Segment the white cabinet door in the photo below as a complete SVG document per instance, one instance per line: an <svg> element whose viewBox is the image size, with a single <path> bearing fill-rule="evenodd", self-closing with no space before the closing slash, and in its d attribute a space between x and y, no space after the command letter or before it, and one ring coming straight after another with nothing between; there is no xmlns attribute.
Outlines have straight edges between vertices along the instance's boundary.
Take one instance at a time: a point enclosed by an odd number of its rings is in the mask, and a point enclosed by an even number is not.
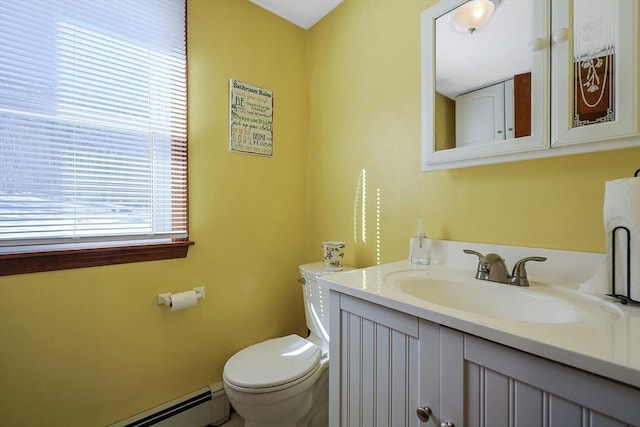
<svg viewBox="0 0 640 427"><path fill-rule="evenodd" d="M438 426L444 423L450 422L455 426L464 426L464 388L463 333L434 324L425 320L421 320L420 327L420 406L429 408L432 413L429 422L434 424L421 424Z"/></svg>
<svg viewBox="0 0 640 427"><path fill-rule="evenodd" d="M478 338L441 327L441 372L440 411L444 421L452 421L455 426L476 427L538 427L542 426L553 427L581 426L600 427L619 427L640 426L640 390L620 383Z"/></svg>
<svg viewBox="0 0 640 427"><path fill-rule="evenodd" d="M615 147L617 139L638 135L639 129L638 39L639 2L631 0L552 0L551 44L552 62L552 148L598 142Z"/></svg>
<svg viewBox="0 0 640 427"><path fill-rule="evenodd" d="M418 403L419 370L418 335L418 318L355 298L332 292L330 305L331 309L330 408L329 426L340 426L419 427L420 423L414 414Z"/></svg>
<svg viewBox="0 0 640 427"><path fill-rule="evenodd" d="M499 83L456 97L455 101L456 117L456 147L463 147L505 139L505 83Z"/></svg>

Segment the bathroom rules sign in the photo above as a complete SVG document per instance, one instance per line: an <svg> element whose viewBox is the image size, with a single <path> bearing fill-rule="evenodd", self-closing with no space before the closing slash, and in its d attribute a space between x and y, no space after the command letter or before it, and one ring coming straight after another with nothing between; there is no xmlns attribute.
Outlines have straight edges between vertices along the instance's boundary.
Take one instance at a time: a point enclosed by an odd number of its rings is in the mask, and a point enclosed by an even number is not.
<svg viewBox="0 0 640 427"><path fill-rule="evenodd" d="M269 156L273 155L273 95L272 91L261 88L232 79L230 79L229 142L229 151L248 153Z"/></svg>

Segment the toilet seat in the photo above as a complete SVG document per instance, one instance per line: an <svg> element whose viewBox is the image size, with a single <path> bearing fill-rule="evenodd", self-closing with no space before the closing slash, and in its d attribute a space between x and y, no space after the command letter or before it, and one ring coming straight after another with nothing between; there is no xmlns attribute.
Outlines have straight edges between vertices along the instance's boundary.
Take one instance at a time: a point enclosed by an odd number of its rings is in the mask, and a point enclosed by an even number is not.
<svg viewBox="0 0 640 427"><path fill-rule="evenodd" d="M249 393L264 393L276 391L291 387L304 381L315 374L319 370L322 351L318 346L307 340L297 335L290 335L273 339L250 346L240 351L230 358L225 365L223 375L226 384L233 389Z"/></svg>

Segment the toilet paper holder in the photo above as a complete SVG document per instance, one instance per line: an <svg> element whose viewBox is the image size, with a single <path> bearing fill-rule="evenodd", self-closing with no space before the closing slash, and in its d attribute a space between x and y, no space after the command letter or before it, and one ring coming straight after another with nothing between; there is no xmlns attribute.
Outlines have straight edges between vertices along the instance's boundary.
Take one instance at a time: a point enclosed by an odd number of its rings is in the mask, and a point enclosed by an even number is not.
<svg viewBox="0 0 640 427"><path fill-rule="evenodd" d="M631 234L629 228L622 226L618 226L611 231L612 255L612 260L611 283L612 289L611 293L606 295L618 298L623 305L630 303L640 304L640 302L631 298L631 251L630 240ZM626 295L622 294L618 294L615 292L616 284L616 263L619 258L616 253L616 238L618 230L626 232L626 274L627 282L625 287L626 291Z"/></svg>
<svg viewBox="0 0 640 427"><path fill-rule="evenodd" d="M166 293L160 293L157 297L157 301L158 305L165 305L171 307L171 299L172 293L168 292ZM204 286L200 287L194 287L193 290L196 294L196 298L199 299L205 298L205 287Z"/></svg>
<svg viewBox="0 0 640 427"><path fill-rule="evenodd" d="M624 305L629 303L636 304L640 304L640 300L635 300L631 298L631 232L628 227L620 226L616 226L611 232L612 263L611 282L612 290L607 296L615 297ZM626 233L626 274L627 282L625 287L626 291L626 295L616 293L616 263L619 258L616 253L616 244L617 236L619 231ZM634 172L634 177L640 177L640 168Z"/></svg>

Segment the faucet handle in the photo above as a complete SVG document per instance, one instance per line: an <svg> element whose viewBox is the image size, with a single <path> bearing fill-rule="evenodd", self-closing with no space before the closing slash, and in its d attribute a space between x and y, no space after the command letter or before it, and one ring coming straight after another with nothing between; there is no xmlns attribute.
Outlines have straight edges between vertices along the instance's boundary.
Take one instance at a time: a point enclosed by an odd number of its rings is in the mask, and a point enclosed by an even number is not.
<svg viewBox="0 0 640 427"><path fill-rule="evenodd" d="M486 267L483 263L483 261L485 257L484 255L476 251L469 249L463 249L464 253L478 256L479 260L478 261L477 269L475 277L478 279L483 280L487 280L488 278L488 272L486 271Z"/></svg>
<svg viewBox="0 0 640 427"><path fill-rule="evenodd" d="M541 262L546 261L547 257L539 257L535 256L533 257L526 257L516 262L513 269L509 282L510 284L520 286L529 286L529 282L527 277L527 273L525 267L526 262L530 261L534 261Z"/></svg>
<svg viewBox="0 0 640 427"><path fill-rule="evenodd" d="M478 256L479 260L480 263L484 257L484 255L476 251L469 249L463 249L463 252L467 254L470 254Z"/></svg>

